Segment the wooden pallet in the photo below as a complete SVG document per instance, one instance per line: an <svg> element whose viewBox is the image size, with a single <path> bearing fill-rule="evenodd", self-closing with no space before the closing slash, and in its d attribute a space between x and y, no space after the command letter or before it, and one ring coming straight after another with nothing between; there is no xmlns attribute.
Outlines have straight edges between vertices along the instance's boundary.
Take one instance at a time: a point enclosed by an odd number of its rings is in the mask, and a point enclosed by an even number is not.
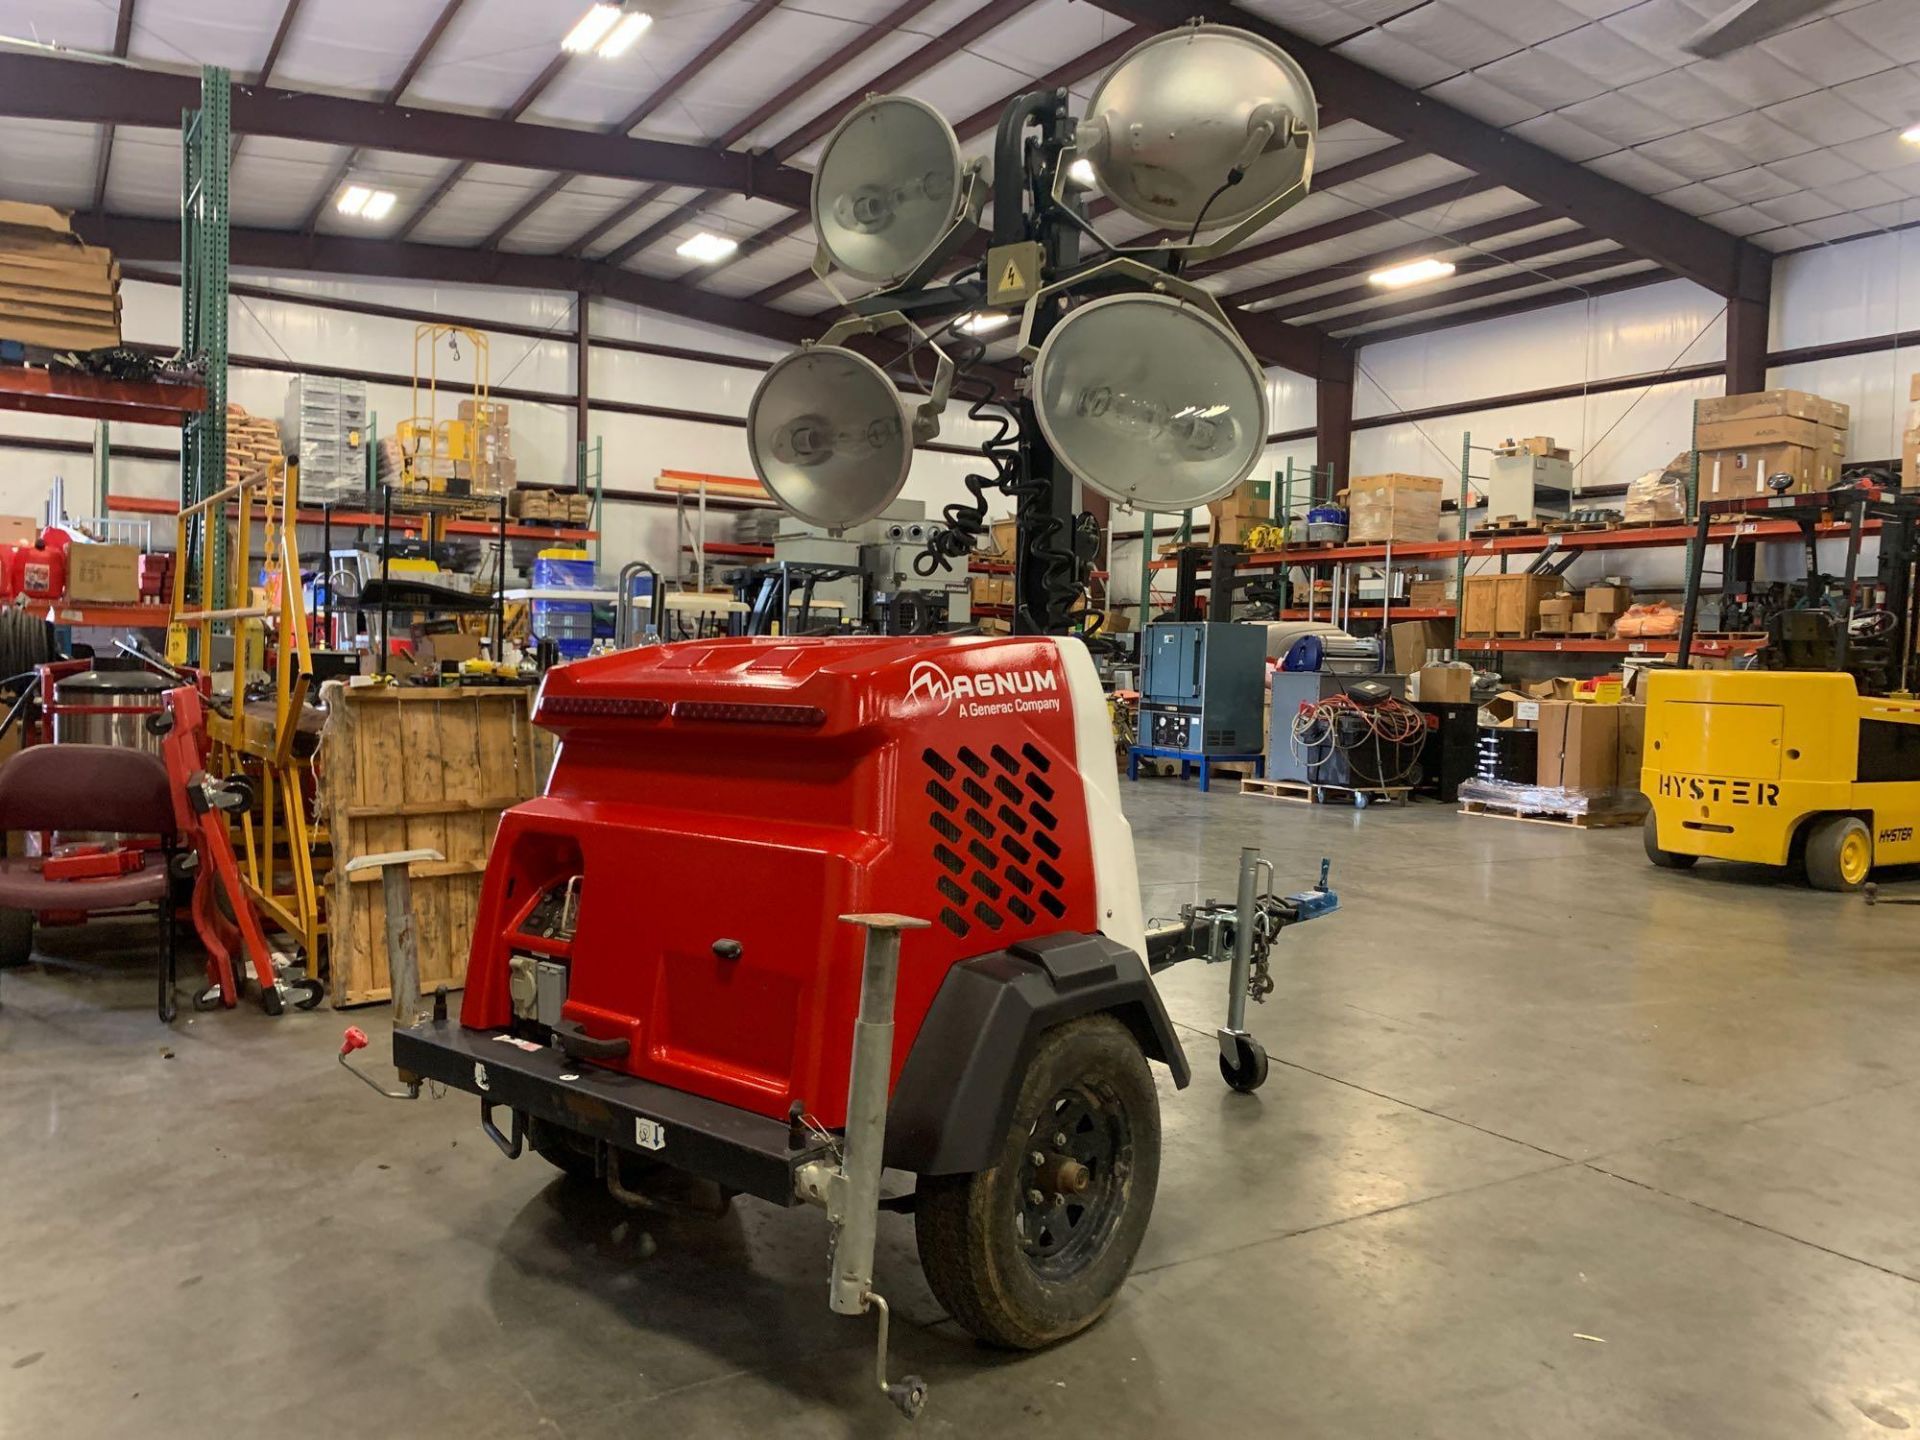
<svg viewBox="0 0 1920 1440"><path fill-rule="evenodd" d="M1604 520L1600 521L1556 521L1543 523L1540 528L1544 534L1603 533L1619 529L1621 523L1617 520Z"/></svg>
<svg viewBox="0 0 1920 1440"><path fill-rule="evenodd" d="M1459 813L1578 829L1599 829L1638 825L1643 821L1643 812L1617 810L1581 813L1526 810L1482 801L1468 800L1461 802Z"/></svg>
<svg viewBox="0 0 1920 1440"><path fill-rule="evenodd" d="M1378 804L1405 805L1413 787L1352 787L1283 779L1261 779L1248 777L1242 780L1241 793L1297 803L1334 804L1350 806Z"/></svg>

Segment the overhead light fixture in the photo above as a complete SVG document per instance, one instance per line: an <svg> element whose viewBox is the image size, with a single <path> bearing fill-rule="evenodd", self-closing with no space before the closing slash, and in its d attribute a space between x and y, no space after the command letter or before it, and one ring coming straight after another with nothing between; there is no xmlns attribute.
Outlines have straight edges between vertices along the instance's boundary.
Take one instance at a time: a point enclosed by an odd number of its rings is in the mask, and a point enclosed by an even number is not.
<svg viewBox="0 0 1920 1440"><path fill-rule="evenodd" d="M1901 139L1911 144L1920 145L1920 123L1916 123L1905 130L1901 134Z"/></svg>
<svg viewBox="0 0 1920 1440"><path fill-rule="evenodd" d="M1457 268L1454 263L1429 257L1374 272L1367 277L1371 284L1385 288L1397 289L1453 275Z"/></svg>
<svg viewBox="0 0 1920 1440"><path fill-rule="evenodd" d="M1070 163L1067 174L1069 182L1080 188L1091 188L1097 186L1097 178L1092 163L1089 159L1082 157Z"/></svg>
<svg viewBox="0 0 1920 1440"><path fill-rule="evenodd" d="M650 13L603 1L592 5L560 42L564 52L576 54L593 53L602 58L617 58L628 50L652 24Z"/></svg>
<svg viewBox="0 0 1920 1440"><path fill-rule="evenodd" d="M1013 317L1009 312L973 312L958 321L955 327L964 332L976 335L987 333L1000 328L1010 323Z"/></svg>
<svg viewBox="0 0 1920 1440"><path fill-rule="evenodd" d="M1265 374L1233 330L1195 306L1164 295L1129 293L1109 296L1074 309L1053 328L1034 361L1031 392L1042 432L1061 463L1088 485L1115 500L1159 512L1184 510L1227 495L1253 469L1266 443L1268 412Z"/></svg>
<svg viewBox="0 0 1920 1440"><path fill-rule="evenodd" d="M738 242L730 237L702 231L697 233L676 247L676 255L704 264L717 262L733 254L738 249Z"/></svg>
<svg viewBox="0 0 1920 1440"><path fill-rule="evenodd" d="M390 213L397 201L394 192L382 190L359 184L348 184L340 192L336 200L336 210L343 215L368 221L378 221Z"/></svg>

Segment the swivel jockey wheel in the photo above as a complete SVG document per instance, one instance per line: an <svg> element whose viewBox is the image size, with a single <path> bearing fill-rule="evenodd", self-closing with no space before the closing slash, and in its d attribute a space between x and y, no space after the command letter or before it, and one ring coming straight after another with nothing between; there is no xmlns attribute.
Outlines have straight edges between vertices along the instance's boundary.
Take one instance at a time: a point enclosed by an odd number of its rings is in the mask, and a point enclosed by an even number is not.
<svg viewBox="0 0 1920 1440"><path fill-rule="evenodd" d="M1253 1093L1267 1081L1270 1061L1264 1047L1250 1035L1241 1034L1231 1037L1223 1036L1219 1063L1222 1076L1230 1088L1239 1093Z"/></svg>

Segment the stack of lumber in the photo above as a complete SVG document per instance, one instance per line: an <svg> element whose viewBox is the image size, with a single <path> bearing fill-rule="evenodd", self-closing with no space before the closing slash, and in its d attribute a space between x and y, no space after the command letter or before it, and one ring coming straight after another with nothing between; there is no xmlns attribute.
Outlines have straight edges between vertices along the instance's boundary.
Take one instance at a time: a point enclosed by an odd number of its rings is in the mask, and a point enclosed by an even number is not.
<svg viewBox="0 0 1920 1440"><path fill-rule="evenodd" d="M270 418L252 415L239 405L231 403L227 406L226 483L231 484L282 459L283 452L278 424Z"/></svg>
<svg viewBox="0 0 1920 1440"><path fill-rule="evenodd" d="M109 250L85 245L73 232L67 215L50 207L0 200L0 339L43 350L92 350L121 344L120 271Z"/></svg>

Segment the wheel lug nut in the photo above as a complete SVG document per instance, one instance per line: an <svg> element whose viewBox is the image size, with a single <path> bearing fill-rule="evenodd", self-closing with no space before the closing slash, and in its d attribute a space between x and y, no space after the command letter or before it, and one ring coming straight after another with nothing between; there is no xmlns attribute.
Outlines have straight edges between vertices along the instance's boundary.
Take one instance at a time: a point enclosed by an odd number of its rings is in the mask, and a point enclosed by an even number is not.
<svg viewBox="0 0 1920 1440"><path fill-rule="evenodd" d="M1043 1152L1037 1150L1030 1153L1030 1157L1032 1164L1037 1167L1044 1166L1046 1157Z"/></svg>
<svg viewBox="0 0 1920 1440"><path fill-rule="evenodd" d="M1067 1143L1067 1136L1063 1131L1054 1135L1054 1143L1057 1148L1063 1148Z"/></svg>
<svg viewBox="0 0 1920 1440"><path fill-rule="evenodd" d="M1065 1200L1063 1195L1057 1193L1052 1196L1052 1204L1054 1208L1064 1208Z"/></svg>
<svg viewBox="0 0 1920 1440"><path fill-rule="evenodd" d="M1045 1203L1045 1197L1041 1191L1037 1189L1033 1189L1028 1192L1028 1198L1031 1204L1040 1205Z"/></svg>

